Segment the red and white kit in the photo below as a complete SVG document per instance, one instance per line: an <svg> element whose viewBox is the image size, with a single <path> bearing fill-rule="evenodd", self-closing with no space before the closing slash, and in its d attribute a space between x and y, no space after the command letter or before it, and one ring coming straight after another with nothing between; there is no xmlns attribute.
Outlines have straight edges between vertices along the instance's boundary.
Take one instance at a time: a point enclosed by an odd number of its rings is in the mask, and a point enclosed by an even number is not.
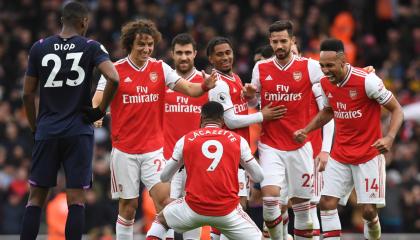
<svg viewBox="0 0 420 240"><path fill-rule="evenodd" d="M312 148L310 142L298 143L294 141L293 134L296 130L305 127L310 120L311 115L309 109L311 104L312 92L312 85L317 82L323 75L318 62L314 60L300 57L293 55L289 63L283 66L278 61L275 57L258 62L253 69L252 82L257 88L257 94L260 99L262 108L270 103L274 106L284 105L287 109L286 115L280 119L262 123L262 130L261 141L259 145L260 163L264 171L265 176L264 180L261 184L262 187L269 185L283 186L288 185L288 196L309 199L313 196L312 177L314 168Z"/></svg>
<svg viewBox="0 0 420 240"><path fill-rule="evenodd" d="M381 80L373 73L368 74L364 70L348 65L348 72L344 81L337 85L331 84L327 78L322 78L321 83L323 92L324 106L331 107L334 112L334 118L336 129L335 142L331 152L331 158L324 173L325 183L322 195L336 196L340 198L354 187L357 193L358 203L385 205L385 162L384 158L375 147L371 146L374 142L382 137L380 119L381 109L381 105L385 104L394 97L391 92L386 89Z"/></svg>
<svg viewBox="0 0 420 240"><path fill-rule="evenodd" d="M188 176L186 183L186 196L175 201L168 205L163 211L164 216L169 226L178 232L184 232L207 224L217 228L230 239L257 239L261 238L261 232L255 224L240 207L238 194L239 188L237 174L240 163L252 176L262 176L262 172L253 156L246 140L236 133L218 127L214 125L207 125L206 127L188 133L177 142L172 157L162 175L162 179L170 178L184 164Z"/></svg>
<svg viewBox="0 0 420 240"><path fill-rule="evenodd" d="M242 91L243 85L241 80L238 75L234 74L231 76L217 70L218 81L215 88L209 91L209 101L217 101L223 105L225 112L224 118L228 129L239 134L250 143L250 136L249 125L254 123L261 122L263 118L261 113L252 114L248 115L248 102L244 97ZM239 169L238 176L240 188L239 196L249 196L249 180L243 169Z"/></svg>
<svg viewBox="0 0 420 240"><path fill-rule="evenodd" d="M113 149L111 156L111 189L113 198L119 198L128 199L138 197L139 193L139 182L142 181L149 190L157 183L160 182L159 176L165 162L163 158L163 118L165 87L174 88L180 77L172 68L162 61L151 58L141 67L137 66L131 61L129 56L114 63L120 78L120 83L117 91L111 104L111 133ZM103 77L98 85L98 90L104 90Z"/></svg>
<svg viewBox="0 0 420 240"><path fill-rule="evenodd" d="M190 131L200 128L200 118L201 108L208 100L208 95L206 94L197 98L187 96L181 93L176 92L169 88L166 88L163 127L164 125L164 155L165 159L169 159L172 155L175 144L180 138ZM202 83L204 80L201 73L195 69L193 69L192 73L184 79L193 83Z"/></svg>

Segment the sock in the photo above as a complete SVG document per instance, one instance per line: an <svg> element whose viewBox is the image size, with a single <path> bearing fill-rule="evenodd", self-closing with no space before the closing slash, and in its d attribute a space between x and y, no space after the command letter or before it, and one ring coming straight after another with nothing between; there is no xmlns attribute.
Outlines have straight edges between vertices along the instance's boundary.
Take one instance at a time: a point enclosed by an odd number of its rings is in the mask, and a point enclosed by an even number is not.
<svg viewBox="0 0 420 240"><path fill-rule="evenodd" d="M68 207L68 214L66 223L65 228L65 235L66 239L70 239L74 240L81 239L83 234L85 221L85 209L84 204L73 204L69 206Z"/></svg>
<svg viewBox="0 0 420 240"><path fill-rule="evenodd" d="M280 208L281 208L280 203L280 198L278 197L263 197L263 218L265 223L267 227L272 240L277 240L281 239L283 235L283 231L282 218Z"/></svg>
<svg viewBox="0 0 420 240"><path fill-rule="evenodd" d="M147 231L146 240L160 240L164 239L165 233L166 235L167 230L159 221L155 220L152 224L152 225L148 232Z"/></svg>
<svg viewBox="0 0 420 240"><path fill-rule="evenodd" d="M283 239L286 240L288 239L288 229L289 217L287 209L282 215L283 223Z"/></svg>
<svg viewBox="0 0 420 240"><path fill-rule="evenodd" d="M41 214L41 207L28 205L25 210L24 217L23 215L22 227L21 231L20 240L35 240L38 234L39 230Z"/></svg>
<svg viewBox="0 0 420 240"><path fill-rule="evenodd" d="M172 229L168 229L165 235L165 240L174 240L174 230Z"/></svg>
<svg viewBox="0 0 420 240"><path fill-rule="evenodd" d="M133 238L133 231L134 219L128 220L119 215L118 216L116 223L116 239L121 240L132 240Z"/></svg>
<svg viewBox="0 0 420 240"><path fill-rule="evenodd" d="M294 238L295 240L306 239L312 239L313 224L311 218L309 208L310 210L310 203L311 202L308 201L292 205L295 217L294 220Z"/></svg>
<svg viewBox="0 0 420 240"><path fill-rule="evenodd" d="M221 232L217 229L213 227L211 227L211 232L210 234L211 240L220 240L220 238Z"/></svg>
<svg viewBox="0 0 420 240"><path fill-rule="evenodd" d="M381 235L381 228L378 216L377 216L371 221L370 221L363 219L364 225L364 237L369 240L375 240L380 239Z"/></svg>
<svg viewBox="0 0 420 240"><path fill-rule="evenodd" d="M340 240L341 234L341 225L337 209L333 209L335 210L321 210L320 214L321 216L322 233L323 239L329 238L327 239L329 240Z"/></svg>
<svg viewBox="0 0 420 240"><path fill-rule="evenodd" d="M263 231L262 231L264 239L270 239L270 235L267 227L264 221L263 222Z"/></svg>
<svg viewBox="0 0 420 240"><path fill-rule="evenodd" d="M186 240L200 240L201 236L201 227L194 229L183 233L183 239Z"/></svg>
<svg viewBox="0 0 420 240"><path fill-rule="evenodd" d="M317 205L315 204L311 204L310 207L310 214L313 224L313 240L319 240L320 238L320 224L317 213Z"/></svg>

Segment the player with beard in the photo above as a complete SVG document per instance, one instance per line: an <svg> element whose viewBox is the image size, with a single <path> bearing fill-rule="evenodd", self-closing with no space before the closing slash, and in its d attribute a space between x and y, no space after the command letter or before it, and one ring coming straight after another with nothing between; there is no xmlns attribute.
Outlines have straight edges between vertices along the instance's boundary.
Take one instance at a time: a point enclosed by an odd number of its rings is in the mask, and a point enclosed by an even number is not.
<svg viewBox="0 0 420 240"><path fill-rule="evenodd" d="M252 83L257 87L257 95L261 102L261 108L269 105L286 107L287 113L281 118L273 121L261 123L263 132L258 148L260 156L260 163L264 171L265 179L261 184L263 199L263 218L268 228L272 239L283 239L283 217L280 210L280 191L282 186L287 186L290 199L295 216L294 233L296 239L312 238L313 224L310 215L310 200L313 194L312 179L314 166L312 148L310 142L296 143L293 139L293 131L309 122L311 97L312 97L312 85L318 82L323 75L317 61L300 57L291 53L291 48L294 43L293 27L291 22L282 20L272 24L269 29L269 36L270 44L274 51L275 57L258 62L253 69ZM328 152L331 146L331 138L323 138L323 151ZM319 165L325 164L326 159L322 159ZM324 129L325 132L333 132L333 129Z"/></svg>
<svg viewBox="0 0 420 240"><path fill-rule="evenodd" d="M161 38L161 34L157 29L154 23L149 20L142 19L129 22L122 27L121 44L127 52L128 56L114 63L121 80L118 90L111 104L111 134L113 148L111 154L111 185L112 197L119 200L119 214L116 225L116 231L117 239L133 239L134 218L138 203L140 181L142 181L148 190L158 213L169 201L169 184L160 182L159 177L165 163L163 155L164 138L162 125L163 121L164 99L166 87L190 96L199 97L215 85L216 77L214 72L201 83L193 83L181 77L163 61L151 58L154 48ZM100 95L103 84L101 79L95 95ZM101 99L99 96L94 99Z"/></svg>
<svg viewBox="0 0 420 240"><path fill-rule="evenodd" d="M363 208L364 230L364 238L369 239L380 239L381 233L377 208L385 206L385 160L383 154L389 151L403 120L403 113L400 105L391 92L386 89L381 79L373 73L368 73L362 69L354 67L346 63L343 44L340 40L330 39L321 42L320 64L325 76L321 80L323 102L325 107L308 125L294 133L295 139L299 142L305 142L307 134L334 119L337 129L333 147L329 161L324 174L325 179L320 202L323 237L330 239L341 239L341 226L337 210L337 205L340 198L345 196L355 188L358 203ZM385 107L391 114L390 126L386 136L382 136L381 125L381 106Z"/></svg>
<svg viewBox="0 0 420 240"><path fill-rule="evenodd" d="M201 106L205 104L208 100L207 93L200 97L196 98L190 97L167 88L165 96L165 108L163 124L164 128L164 158L169 160L172 155L175 144L180 138L189 132L199 128L200 124L200 120ZM197 53L196 44L192 36L186 33L182 33L174 37L171 44L171 50L176 72L182 77L188 81L195 83L200 83L204 82L202 75L194 66L194 60ZM180 198L186 194L184 190L186 178L185 168L183 168L171 179L170 196L172 200ZM201 232L200 228L189 231L183 233L183 239L200 239Z"/></svg>
<svg viewBox="0 0 420 240"><path fill-rule="evenodd" d="M258 102L251 93L255 93L255 87L250 84L243 85L241 80L238 75L233 72L233 64L234 56L231 42L227 38L221 37L215 37L209 41L207 48L207 55L210 62L215 69L218 80L215 88L209 91L209 100L218 102L222 104L225 110L224 115L224 120L227 128L237 133L250 143L249 130L249 125L281 118L285 114L285 110L282 106L273 107L270 105L265 106L259 113L248 114L248 104L255 106ZM240 169L238 178L240 182L244 182L240 186L241 205L245 208L248 195L246 187L246 177L243 169ZM212 239L218 239L219 232L215 229L212 229ZM248 103L247 96L254 101Z"/></svg>

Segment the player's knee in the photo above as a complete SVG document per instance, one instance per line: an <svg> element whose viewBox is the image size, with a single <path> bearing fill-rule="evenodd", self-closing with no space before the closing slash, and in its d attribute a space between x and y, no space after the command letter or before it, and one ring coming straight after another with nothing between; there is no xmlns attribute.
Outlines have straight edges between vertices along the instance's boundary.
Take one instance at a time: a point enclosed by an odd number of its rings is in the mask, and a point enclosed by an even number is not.
<svg viewBox="0 0 420 240"><path fill-rule="evenodd" d="M138 200L137 198L135 199L120 199L119 204L119 214L127 219L131 219L133 218L138 207Z"/></svg>
<svg viewBox="0 0 420 240"><path fill-rule="evenodd" d="M49 190L48 188L44 188L32 187L30 188L30 192L28 200L28 205L43 207L45 205L46 199L48 195Z"/></svg>
<svg viewBox="0 0 420 240"><path fill-rule="evenodd" d="M376 206L375 206L371 204L365 204L367 205L363 205L363 218L369 221L372 221L377 215L377 211Z"/></svg>
<svg viewBox="0 0 420 240"><path fill-rule="evenodd" d="M338 198L323 195L320 200L319 205L321 210L332 210L337 208L338 202Z"/></svg>
<svg viewBox="0 0 420 240"><path fill-rule="evenodd" d="M66 190L66 194L67 202L68 206L75 204L84 204L86 200L85 191L86 190L80 189L68 189Z"/></svg>

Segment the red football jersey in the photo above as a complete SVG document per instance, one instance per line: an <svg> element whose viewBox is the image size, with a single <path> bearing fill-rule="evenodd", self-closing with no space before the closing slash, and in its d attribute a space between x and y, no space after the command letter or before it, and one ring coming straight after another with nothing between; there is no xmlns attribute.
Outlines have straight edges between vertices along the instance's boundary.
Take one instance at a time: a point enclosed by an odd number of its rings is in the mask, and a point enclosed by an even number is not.
<svg viewBox="0 0 420 240"><path fill-rule="evenodd" d="M261 99L261 109L270 103L274 106L284 105L287 109L287 113L280 119L262 122L262 129L261 142L277 149L286 151L295 150L303 146L306 143L297 143L293 138L293 133L297 130L305 127L311 119L310 111L312 96L312 84L318 81L323 75L318 64L315 60L298 57L294 55L288 64L281 66L275 57L258 62L253 70L252 83L257 86Z"/></svg>
<svg viewBox="0 0 420 240"><path fill-rule="evenodd" d="M238 193L239 189L238 176L238 170L241 159L243 156L241 149L241 141L247 141L234 132L216 127L207 126L191 132L184 137L182 154L187 175L186 186L186 201L191 208L197 213L208 216L225 216L238 206L239 200ZM253 158L248 147L249 159Z"/></svg>
<svg viewBox="0 0 420 240"><path fill-rule="evenodd" d="M169 159L171 156L176 142L187 133L193 130L200 128L200 118L201 108L208 100L208 95L207 93L200 97L196 98L187 96L183 94L174 91L167 87L166 91L165 100L164 129L164 155L165 159ZM195 83L202 83L204 80L200 72L194 69L191 75L186 78L186 80Z"/></svg>
<svg viewBox="0 0 420 240"><path fill-rule="evenodd" d="M386 104L392 97L392 93L385 88L382 82L374 73L368 74L362 69L352 67L348 64L349 70L344 81L337 85L329 82L328 78L324 77L321 81L326 106L330 106L334 110L335 132L335 138L331 153L331 157L340 162L348 164L360 164L368 161L372 159L380 153L376 148L371 146L375 141L382 137L380 120L381 108L380 104Z"/></svg>
<svg viewBox="0 0 420 240"><path fill-rule="evenodd" d="M233 74L233 76L230 76L219 71L217 71L217 76L219 80L226 82L229 87L229 92L233 106L235 114L240 115L248 115L248 102L244 97L242 91L243 86L242 82L240 78L237 74ZM249 127L244 127L230 130L235 132L241 136L249 142L250 142Z"/></svg>
<svg viewBox="0 0 420 240"><path fill-rule="evenodd" d="M136 66L128 57L122 59L114 64L118 72L120 79L120 83L117 91L111 104L111 134L113 147L130 154L138 154L151 152L163 147L163 117L164 105L165 85L173 87L180 78L176 72L165 63L151 58L141 67Z"/></svg>

